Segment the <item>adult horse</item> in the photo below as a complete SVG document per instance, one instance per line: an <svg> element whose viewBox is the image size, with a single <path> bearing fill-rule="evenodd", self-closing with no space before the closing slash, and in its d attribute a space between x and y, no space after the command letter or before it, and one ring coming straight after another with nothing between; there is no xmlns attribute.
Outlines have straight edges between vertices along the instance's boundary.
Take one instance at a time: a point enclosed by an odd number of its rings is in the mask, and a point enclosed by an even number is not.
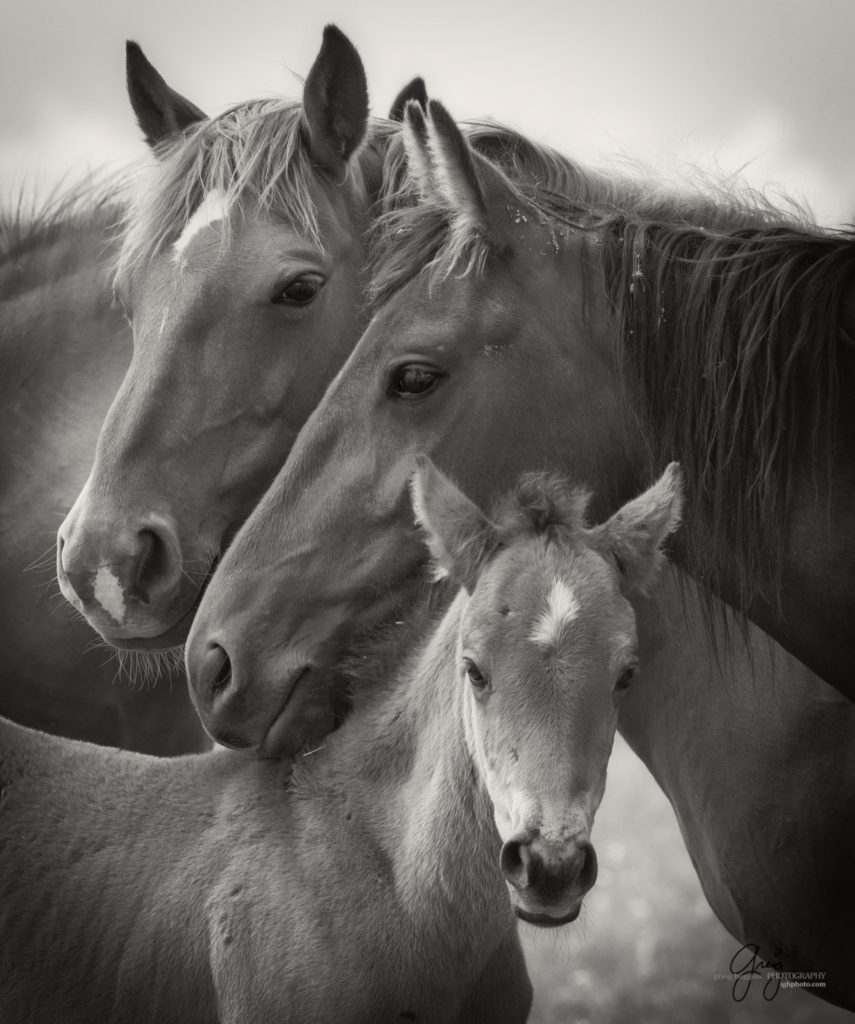
<svg viewBox="0 0 855 1024"><path fill-rule="evenodd" d="M135 204L127 212L125 189L67 197L29 225L11 217L3 227L4 252L0 285L4 311L0 353L6 436L0 521L3 540L3 639L7 668L3 675L2 710L17 721L75 737L159 754L200 750L208 745L170 658L133 662L135 675L162 677L156 698L144 687L116 684L116 659L93 647L91 632L63 606L52 606L50 589L37 574L21 575L44 555L58 520L81 492L110 400L127 377L108 418L93 477L129 497L139 494L127 482L154 488L149 474L156 463L158 481L176 489L173 499L189 501L184 485L211 447L216 418L233 395L218 378L215 350L224 337L215 331L203 361L198 351L215 295L228 295L238 314L227 325L237 337L243 327L255 343L254 353L235 345L234 366L267 375L244 402L234 401L234 443L242 444L241 421L254 416L246 479L233 469L228 451L205 465L231 500L251 502L260 448L298 426L349 347L347 328L358 322L359 239L375 187L376 148L388 126L367 121L365 75L353 46L331 27L307 84L307 106L272 101L244 104L213 121L168 86L133 43L128 45L128 88L138 120L159 157L154 175L164 186L153 194L145 181ZM131 332L111 294L110 271L118 244L115 224L126 216L119 288L130 282L140 291L140 268L168 231L206 234L194 190L212 178L230 199L237 229L203 289L196 239L188 252L197 316L186 302L179 327L146 346L146 326L164 293L164 261L155 261L145 300L130 301L125 311L135 317L138 350L129 368ZM142 392L165 415L172 400L189 413L187 360L190 353L197 398L204 393L208 418L199 414L190 426L178 416L166 429L170 443L160 449L151 416L142 424L133 415ZM336 283L315 315L305 310L321 280L294 270L307 253L297 229L309 231ZM244 295L254 266L268 269L272 259L281 274L293 274L269 300L270 313L256 294ZM133 453L144 431L142 462L112 476L118 430ZM98 579L98 594L115 610L112 571L122 564L120 552ZM285 424L274 439L262 438L272 409L285 407ZM157 573L162 552L151 550L140 583ZM407 98L423 96L423 83L416 79L396 100L396 111ZM113 528L110 510L97 505L105 531L125 529L122 515ZM361 156L347 164L348 148L372 134ZM202 435L208 442L176 457L175 448ZM196 586L204 572L190 561L182 574ZM76 577L83 594L92 594L96 580ZM245 278L225 270L240 255ZM170 353L179 341L180 366L173 374ZM346 165L352 172L347 184L331 180ZM226 378L238 391L243 381L236 369ZM167 514L154 499L144 514ZM326 126L332 108L338 119L333 129ZM154 546L156 532L142 538ZM212 499L206 513L218 514Z"/></svg>
<svg viewBox="0 0 855 1024"><path fill-rule="evenodd" d="M614 508L665 442L652 431L617 325L607 293L617 231L628 232L626 217L600 225L599 210L567 209L572 199L551 192L548 180L531 189L473 153L443 109L435 104L427 122L410 108L406 136L415 191L389 219L375 273L375 292L384 304L308 424L283 470L223 560L204 598L186 650L194 701L213 736L272 751L326 689L327 669L353 634L395 609L420 566L421 552L406 515L406 483L415 451L428 450L482 503L524 467L559 464L577 479L595 480L606 508ZM795 969L826 971L829 985L820 994L834 1001L855 1005L849 962L855 894L849 867L855 848L850 806L855 777L855 708L830 694L794 660L776 654L778 679L756 649L757 631L732 632L733 660L710 658L711 637L701 644L692 609L707 600L689 583L687 624L673 610L670 590L660 597L673 629L648 633L657 656L655 683L671 713L660 722L637 709L629 733L677 808L687 843L715 910L735 934ZM751 268L764 280L785 243L819 250L838 268L828 286L834 295L855 258L848 240L765 227L770 211L719 207L719 222L755 222L743 237L759 250L756 265L731 258L677 265L674 275L695 271L725 300L735 299L727 268L737 267L750 300L762 313ZM703 684L719 687L705 726L716 740L679 743L666 730ZM756 423L758 446L767 422L747 397L750 386L779 398L768 363L756 351L737 388L746 409L735 424ZM703 659L689 697L680 693L687 649ZM687 233L692 203L671 203L671 231ZM809 760L811 773L803 785L785 787L786 765ZM710 510L690 500L690 516L707 518L690 535L710 534ZM827 293L799 263L808 298ZM694 547L678 544L677 554L691 570ZM730 345L734 323L714 305ZM741 773L753 783L735 795L731 786ZM732 774L719 771L716 758L733 757ZM744 326L757 346L762 338L750 320ZM720 240L728 254L743 235ZM828 351L819 346L815 357L827 368ZM708 484L689 459L699 489ZM708 234L695 233L699 256ZM639 274L630 282L638 291L646 284ZM789 391L781 415L792 415ZM706 308L696 294L691 309ZM767 471L782 469L773 456ZM671 306L659 315L678 318ZM683 759L692 750L704 760Z"/></svg>
<svg viewBox="0 0 855 1024"><path fill-rule="evenodd" d="M49 737L0 723L0 1015L5 1020L163 1022L400 1021L523 1022L532 998L513 917L548 928L574 921L598 871L590 830L602 795L620 704L637 664L634 614L627 595L651 582L664 560L660 543L677 523L681 499L677 472L670 466L659 483L599 527L584 524L585 498L555 480L529 479L489 520L430 465L424 463L414 483L415 503L431 548L460 593L421 650L408 651L396 678L360 689L366 699L323 748L291 768L223 752L171 760L147 758Z"/></svg>
<svg viewBox="0 0 855 1024"><path fill-rule="evenodd" d="M12 719L51 732L153 753L175 753L204 749L208 742L186 697L183 671L164 668L154 696L146 679L133 685L121 677L117 662L102 649L93 649L91 630L63 603L38 564L52 548L57 523L72 503L87 475L102 420L127 368L131 352L130 329L111 297L110 266L114 249L112 229L121 212L121 187L92 183L59 196L31 216L6 214L0 226L0 418L3 442L0 452L0 639L5 663L0 678L0 711Z"/></svg>
<svg viewBox="0 0 855 1024"><path fill-rule="evenodd" d="M273 100L244 103L211 120L167 85L134 44L128 45L128 86L135 113L156 157L128 214L115 283L118 295L133 325L135 355L104 423L90 475L58 533L57 572L62 593L109 642L118 648L168 649L182 643L203 585L229 539L272 478L299 429L358 337L366 316L363 295L364 237L381 184L383 152L398 125L369 118L366 77L357 51L337 28L326 26L321 50L306 80L302 103ZM393 112L409 97L424 95L418 78L396 100Z"/></svg>

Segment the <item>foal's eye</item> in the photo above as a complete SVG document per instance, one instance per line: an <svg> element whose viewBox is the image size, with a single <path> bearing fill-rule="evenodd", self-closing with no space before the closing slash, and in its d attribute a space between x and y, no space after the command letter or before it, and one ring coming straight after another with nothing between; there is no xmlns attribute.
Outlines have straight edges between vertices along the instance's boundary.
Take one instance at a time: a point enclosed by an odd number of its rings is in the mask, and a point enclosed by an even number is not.
<svg viewBox="0 0 855 1024"><path fill-rule="evenodd" d="M474 662L469 659L464 659L464 664L467 675L473 688L477 694L483 694L487 692L489 688L489 682Z"/></svg>
<svg viewBox="0 0 855 1024"><path fill-rule="evenodd" d="M441 378L440 374L428 367L417 364L408 364L395 370L391 378L389 390L390 394L403 399L419 397L428 393L433 389Z"/></svg>
<svg viewBox="0 0 855 1024"><path fill-rule="evenodd" d="M306 274L292 280L274 295L273 302L277 304L299 306L307 305L313 301L319 292L324 282L320 275Z"/></svg>

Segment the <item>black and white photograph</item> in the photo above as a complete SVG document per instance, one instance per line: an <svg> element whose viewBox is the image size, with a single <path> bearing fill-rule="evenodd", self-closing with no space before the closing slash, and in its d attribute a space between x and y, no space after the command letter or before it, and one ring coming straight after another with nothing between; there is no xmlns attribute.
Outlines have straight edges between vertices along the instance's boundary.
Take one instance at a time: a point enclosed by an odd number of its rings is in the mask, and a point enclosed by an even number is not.
<svg viewBox="0 0 855 1024"><path fill-rule="evenodd" d="M844 1024L855 1011L855 6L848 0L602 0L316 3L8 0L0 57L0 1024Z"/></svg>

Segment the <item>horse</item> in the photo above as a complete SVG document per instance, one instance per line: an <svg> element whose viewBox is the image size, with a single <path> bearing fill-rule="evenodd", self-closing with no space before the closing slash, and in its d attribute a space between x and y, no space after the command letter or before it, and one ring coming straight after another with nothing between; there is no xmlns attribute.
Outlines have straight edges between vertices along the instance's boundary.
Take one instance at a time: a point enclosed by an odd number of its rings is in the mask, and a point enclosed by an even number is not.
<svg viewBox="0 0 855 1024"><path fill-rule="evenodd" d="M516 919L550 929L574 922L598 871L590 830L603 793L619 708L638 664L632 596L650 585L663 565L662 542L678 523L682 498L678 468L670 465L658 482L604 524L586 525L587 495L554 478L530 476L488 517L425 459L413 479L413 501L425 539L457 597L390 679L359 689L365 698L323 748L291 765L225 751L160 760L81 744L0 723L0 835L0 1006L4 1020L241 1022L333 1020L367 1021L520 1022L527 1019L532 993L518 940Z"/></svg>
<svg viewBox="0 0 855 1024"><path fill-rule="evenodd" d="M204 596L186 650L191 695L209 732L225 742L274 753L286 733L296 742L317 701L328 700L328 671L353 636L406 607L408 589L423 570L420 547L406 517L406 483L416 452L427 451L482 504L524 468L559 466L575 479L593 481L604 513L617 507L657 448L634 404L639 389L625 358L605 275L616 224L630 222L618 199L604 212L554 190L548 176L534 185L476 154L440 105L432 102L427 120L408 107L404 136L412 175L410 192L382 223L373 286L378 308L370 326L308 423L281 472L227 552ZM629 734L678 810L687 843L714 908L733 933L776 959L777 935L787 935L786 963L829 972L825 998L855 1006L845 952L855 899L843 862L851 859L853 839L847 827L853 757L811 759L816 775L791 809L782 785L781 759L801 760L827 728L836 737L855 736L854 710L792 658L758 656L759 630L730 630L733 660L716 651L716 616L702 646L696 630L671 613L672 634L656 644L655 684L675 711L690 707L669 661L686 665L681 633L693 637L696 678L718 684L703 762L683 759L684 749L639 707ZM685 226L705 214L712 237L741 222L743 233L784 237L767 207L658 197L635 212ZM800 934L790 931L788 901L756 882L771 864L799 897ZM673 553L683 571L686 605L720 605L691 578L688 543L678 536ZM757 789L737 793L720 779L714 757L726 757L732 740L734 763ZM768 712L777 690L799 683L799 696ZM779 743L775 770L767 775L755 757ZM748 706L767 710L735 732L734 724L744 709ZM829 237L822 244L840 247L840 260L852 254L847 240ZM753 854L742 861L734 854L740 844ZM808 823L804 832L784 824L795 819ZM699 512L692 498L685 528ZM835 740L835 752L853 748Z"/></svg>
<svg viewBox="0 0 855 1024"><path fill-rule="evenodd" d="M57 194L39 208L5 213L0 220L0 423L3 439L0 462L0 636L4 657L0 702L2 714L34 728L151 753L173 754L206 748L209 742L186 696L183 667L162 666L156 698L147 683L129 686L104 650L93 649L91 630L62 602L42 574L59 521L85 481L102 420L130 362L130 329L111 299L110 268L114 247L113 227L120 214L123 192L119 180L91 180Z"/></svg>
<svg viewBox="0 0 855 1024"><path fill-rule="evenodd" d="M120 649L167 651L183 642L201 590L228 541L274 475L298 431L361 332L368 308L363 299L364 237L381 184L383 151L399 124L369 117L366 77L357 50L337 27L328 25L300 101L267 100L244 103L212 119L170 87L133 42L127 48L128 88L136 116L155 157L127 214L115 280L116 293L133 327L134 358L104 422L90 475L58 531L56 565L61 592L110 645ZM395 99L393 114L411 97L424 97L424 83L417 78Z"/></svg>
<svg viewBox="0 0 855 1024"><path fill-rule="evenodd" d="M245 259L256 243L259 263L275 258L282 274L301 258L299 238L277 219L289 208L304 210L324 251L325 269L337 276L336 294L310 328L298 294L292 309L283 295L279 318L251 305L244 322L256 343L269 345L268 377L244 403L261 436L275 402L285 403L283 431L296 428L323 380L342 358L340 321L358 320L358 299L347 284L356 276L355 263L340 256L363 226L357 210L370 200L353 182L346 188L332 185L320 169L320 189L310 182L312 151L297 141L298 104L248 103L196 129L204 138L171 163L170 197L142 190L128 212L128 180L89 185L60 196L33 217L8 214L1 224L0 292L4 310L0 347L5 438L0 526L3 540L3 641L6 658L0 709L13 720L59 734L148 753L171 754L203 750L210 744L188 700L179 656L117 658L65 604L56 605L53 589L28 567L47 568L46 547L86 481L102 425L115 396L102 447L112 453L95 463L109 478L117 448L111 433L122 432L131 407L128 391L140 398L140 376L166 376L156 395L161 409L176 400L188 410L186 365L171 376L167 357L155 371L158 355L152 342L131 361L132 330L111 292L112 267L120 253L124 272L137 281L150 254L145 245L162 224L185 225L176 204L193 201L193 159L219 160L220 185L237 193L232 216L254 216L253 229L233 231L234 253ZM127 45L129 95L143 131L156 152L178 149L190 123L205 117L199 109L167 86L136 45ZM331 27L314 68L315 92L330 78L349 84L348 68L364 75L352 45ZM216 465L223 472L217 482L232 503L242 483L225 453ZM168 486L180 486L169 470L177 455L167 447L147 463ZM124 308L138 322L153 315L158 296L150 286L145 298ZM189 353L188 336L200 328L199 319L160 341L167 348L181 341L181 359ZM197 383L208 388L206 407L215 418L224 408L210 400L218 382L195 364ZM412 97L424 96L424 83L416 79L396 98L394 114ZM282 285L289 294L314 287L314 278ZM143 449L159 438L149 421L128 428L149 431ZM203 445L177 469L187 480ZM209 288L225 293L218 263ZM199 415L193 425L213 436L212 422ZM127 218L124 246L118 245L117 224ZM373 141L359 161L372 169ZM130 476L144 485L147 478L132 464ZM188 563L184 577L199 579L198 568ZM391 127L379 122L370 129L379 137ZM250 449L257 452L261 440L251 430ZM315 102L314 117L323 119L327 108ZM180 419L174 429L194 435ZM321 203L326 188L337 201ZM235 365L250 366L242 352ZM128 475L116 474L120 490ZM124 669L134 685L123 685Z"/></svg>

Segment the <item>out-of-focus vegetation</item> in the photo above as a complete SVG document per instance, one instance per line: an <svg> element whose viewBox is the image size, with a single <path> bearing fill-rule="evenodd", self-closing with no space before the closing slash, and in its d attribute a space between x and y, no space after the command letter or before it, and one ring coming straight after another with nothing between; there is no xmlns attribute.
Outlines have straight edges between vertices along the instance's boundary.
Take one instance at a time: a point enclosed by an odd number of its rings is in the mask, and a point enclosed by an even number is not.
<svg viewBox="0 0 855 1024"><path fill-rule="evenodd" d="M555 932L542 932L526 925L521 933L536 994L530 1024L832 1024L853 1021L853 1015L800 990L781 989L772 1001L764 1001L761 982L754 982L742 1003L732 1000L732 983L714 979L714 974L725 974L740 945L718 922L705 900L681 838L670 804L639 760L618 737L609 770L609 783L592 835L599 859L599 878L577 923Z"/></svg>

